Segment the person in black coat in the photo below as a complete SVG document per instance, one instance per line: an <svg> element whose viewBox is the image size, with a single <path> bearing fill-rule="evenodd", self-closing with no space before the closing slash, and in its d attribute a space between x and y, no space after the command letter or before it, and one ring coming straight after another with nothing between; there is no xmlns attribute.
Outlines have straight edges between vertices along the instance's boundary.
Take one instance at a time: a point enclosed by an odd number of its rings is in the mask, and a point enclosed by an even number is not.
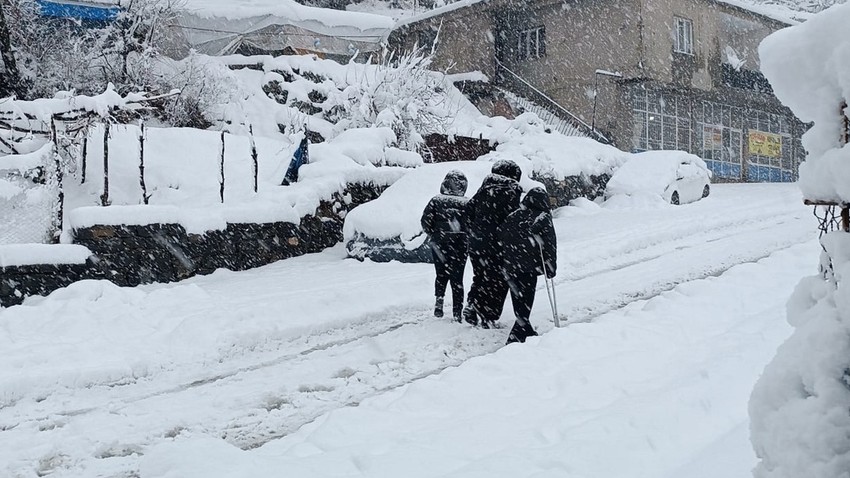
<svg viewBox="0 0 850 478"><path fill-rule="evenodd" d="M463 276L467 259L468 243L465 210L468 200L464 195L467 189L468 181L464 174L457 170L452 170L446 175L441 186L440 194L432 198L424 210L421 220L423 231L429 235L433 259L436 271L435 288L436 299L434 313L435 317L442 317L444 297L447 285L451 283L453 310L453 317L459 321L462 313L464 297Z"/></svg>
<svg viewBox="0 0 850 478"><path fill-rule="evenodd" d="M500 317L508 291L508 287L501 270L501 256L502 248L498 236L498 229L508 215L519 207L522 190L519 183L522 173L518 165L511 160L500 160L495 163L479 189L467 205L467 222L469 227L470 245L470 257L473 269L473 280L468 296L468 304L464 312L464 321L477 326L480 320L482 327L491 328Z"/></svg>
<svg viewBox="0 0 850 478"><path fill-rule="evenodd" d="M508 344L515 342L525 342L527 337L538 335L530 323L529 319L536 291L537 276L545 273L547 278L552 278L556 275L557 245L556 236L551 215L548 195L544 189L537 187L530 190L522 201L520 208L508 216L504 223L500 226L498 234L504 248L501 267L509 287L516 320L507 340Z"/></svg>

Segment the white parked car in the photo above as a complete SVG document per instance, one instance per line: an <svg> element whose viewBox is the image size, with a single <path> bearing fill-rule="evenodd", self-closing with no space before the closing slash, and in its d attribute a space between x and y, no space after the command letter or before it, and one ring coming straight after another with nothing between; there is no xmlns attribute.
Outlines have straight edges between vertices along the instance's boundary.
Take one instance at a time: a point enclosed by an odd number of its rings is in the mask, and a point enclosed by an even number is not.
<svg viewBox="0 0 850 478"><path fill-rule="evenodd" d="M629 196L648 195L660 196L665 201L675 205L684 204L696 201L709 195L712 174L702 159L692 154L682 151L661 150L663 151L648 151L635 154L620 167L612 176L606 187L605 197L609 198L620 194Z"/></svg>

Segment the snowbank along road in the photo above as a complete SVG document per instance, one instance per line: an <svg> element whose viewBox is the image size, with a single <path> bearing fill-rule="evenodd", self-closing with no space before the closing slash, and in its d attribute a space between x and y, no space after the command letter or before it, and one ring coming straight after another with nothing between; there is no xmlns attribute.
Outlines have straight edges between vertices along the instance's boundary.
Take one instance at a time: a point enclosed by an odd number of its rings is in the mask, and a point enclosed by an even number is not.
<svg viewBox="0 0 850 478"><path fill-rule="evenodd" d="M340 247L325 252L239 273L224 271L178 283L122 289L105 282L84 282L0 312L0 345L5 354L0 373L0 476L138 476L140 460L149 446L188 432L211 434L247 450L291 433L329 411L347 406L501 348L513 319L508 301L499 330L483 330L432 317L433 268L426 264L377 264L343 259ZM601 208L591 202L558 210L554 218L559 238L559 275L555 280L560 312L571 322L585 322L637 300L651 298L684 282L720 274L738 264L755 261L815 237L815 222L794 185L716 185L710 198L681 207L651 204ZM553 327L545 289L539 291L531 321L542 334Z"/></svg>

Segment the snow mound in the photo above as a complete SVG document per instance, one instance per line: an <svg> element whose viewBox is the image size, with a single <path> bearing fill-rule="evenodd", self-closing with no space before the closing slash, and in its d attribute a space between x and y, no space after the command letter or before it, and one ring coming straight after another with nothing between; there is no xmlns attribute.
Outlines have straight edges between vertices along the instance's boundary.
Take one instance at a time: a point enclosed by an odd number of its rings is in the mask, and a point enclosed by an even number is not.
<svg viewBox="0 0 850 478"><path fill-rule="evenodd" d="M762 460L754 472L757 478L792 478L796 477L827 478L846 477L850 468L850 412L850 294L836 287L836 281L850 280L850 236L842 232L826 235L822 241L833 261L834 280L825 280L823 275L810 276L800 282L788 303L788 320L796 329L791 338L778 349L777 354L757 383L750 399L751 438L755 451Z"/></svg>

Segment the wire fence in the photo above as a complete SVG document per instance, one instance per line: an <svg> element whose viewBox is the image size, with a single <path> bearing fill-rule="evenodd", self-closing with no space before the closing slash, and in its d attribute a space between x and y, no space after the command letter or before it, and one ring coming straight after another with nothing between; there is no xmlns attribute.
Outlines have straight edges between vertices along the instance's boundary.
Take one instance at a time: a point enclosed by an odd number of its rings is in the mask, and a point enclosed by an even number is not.
<svg viewBox="0 0 850 478"><path fill-rule="evenodd" d="M58 229L54 219L59 205L59 192L57 187L48 183L39 184L31 180L0 172L0 226L0 245L36 243L47 243L52 242Z"/></svg>
<svg viewBox="0 0 850 478"><path fill-rule="evenodd" d="M113 199L111 194L109 176L110 163L117 161L126 175L126 161L134 162L141 195L140 204L148 204L151 196L146 183L146 144L148 138L146 125L142 122L136 134L137 156L127 155L128 138L125 133L119 141L119 152L110 156L110 143L114 142L112 131L119 125L98 119L81 126L78 119L72 124L56 120L49 124L50 133L40 132L37 140L29 142L24 149L9 139L9 130L3 130L0 124L0 138L4 135L17 154L9 154L10 150L0 151L0 245L57 242L63 229L65 187L76 181L82 184L93 182L100 191L99 202L101 206L111 205ZM254 195L258 192L258 167L259 157L252 126L248 124L249 136L237 145L229 144L235 136L224 131L215 136L216 154L215 167L218 172L216 188L221 203L225 202L225 153L240 155L241 148L248 143L243 155L250 157L251 183ZM98 162L94 177L86 177L87 165L93 159ZM91 145L103 146L90 159ZM32 154L21 152L36 149Z"/></svg>

